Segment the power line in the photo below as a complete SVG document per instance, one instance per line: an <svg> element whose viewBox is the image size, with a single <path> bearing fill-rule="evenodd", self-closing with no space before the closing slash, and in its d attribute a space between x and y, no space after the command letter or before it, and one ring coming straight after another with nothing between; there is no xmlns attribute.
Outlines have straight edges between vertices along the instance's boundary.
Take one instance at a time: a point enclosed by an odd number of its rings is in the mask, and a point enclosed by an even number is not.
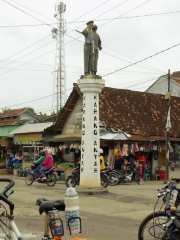
<svg viewBox="0 0 180 240"><path fill-rule="evenodd" d="M180 13L180 11L175 11L173 12L157 13L147 14L143 15L139 15L126 17L120 17L104 19L96 19L96 21L101 22L99 21L115 20L127 19L136 18L151 17L155 16L159 16L173 14ZM12 25L0 26L0 28L7 28L24 27L32 27L37 26L52 25L57 24L55 23L43 23L45 24L41 23L43 24L35 24L19 25ZM85 23L88 21L86 20L84 21L75 21L67 22L67 24L78 23Z"/></svg>
<svg viewBox="0 0 180 240"><path fill-rule="evenodd" d="M48 37L49 37L49 35L45 37L32 44L29 46L18 52L5 59L0 61L0 63L6 61L16 55L31 47L36 44Z"/></svg>
<svg viewBox="0 0 180 240"><path fill-rule="evenodd" d="M37 14L49 20L53 21L53 20L35 11L17 2L13 0L10 1L14 2L19 5ZM54 21L54 23L55 23L55 22Z"/></svg>
<svg viewBox="0 0 180 240"><path fill-rule="evenodd" d="M18 106L23 104L27 104L28 103L33 102L44 99L50 97L51 97L55 94L58 94L56 93L49 95L36 99L26 102L24 102L22 103L9 106L8 105L9 109L11 107ZM151 79L150 80L148 79L149 80L144 82L138 83L141 84L146 83L146 82L154 80L153 79L157 79L155 78ZM70 88L65 90L68 91L74 88ZM138 84L134 84L135 86L138 85ZM0 107L1 109L4 107ZM126 87L125 85L124 87Z"/></svg>
<svg viewBox="0 0 180 240"><path fill-rule="evenodd" d="M33 53L46 46L55 41L52 41L40 47L33 51L32 51L29 53L15 60L15 61L20 59L21 59ZM15 68L13 69L12 69L8 71L1 74L0 75L0 76L5 74L15 69L17 68ZM7 64L1 67L4 67L13 63L14 61L12 61L12 62ZM19 67L26 64L26 63L23 64L17 67L18 68Z"/></svg>
<svg viewBox="0 0 180 240"><path fill-rule="evenodd" d="M151 1L152 0L149 0L135 7L124 13L117 17L120 17L138 8L142 6ZM109 21L108 22L101 25L100 27L104 26L105 25L114 20L116 19L113 19Z"/></svg>
<svg viewBox="0 0 180 240"><path fill-rule="evenodd" d="M6 73L7 73L16 69L31 62L35 60L40 58L41 57L46 55L56 50L57 49L54 49L38 57L31 60L30 61L23 64L15 68L4 73L0 74L0 76L5 74Z"/></svg>
<svg viewBox="0 0 180 240"><path fill-rule="evenodd" d="M180 45L180 43L177 44L172 46L168 48L157 53L143 59L135 62L131 64L119 69L112 72L103 76L104 77L105 77L114 73L122 70L131 66L135 65L140 62L142 62L148 59L160 54L169 50Z"/></svg>
<svg viewBox="0 0 180 240"><path fill-rule="evenodd" d="M115 58L120 59L121 61L124 61L124 62L131 63L130 61L124 60L125 59L120 58L105 52L106 52L102 51L104 53ZM142 66L141 65L136 65L140 67L144 68L149 70L154 70L154 69L148 67ZM162 72L162 71L158 70L159 72ZM157 69L155 69L156 71ZM164 73L164 72L163 73Z"/></svg>
<svg viewBox="0 0 180 240"><path fill-rule="evenodd" d="M36 99L26 102L24 102L22 103L9 106L8 105L9 109L11 107L18 106L24 104L25 104L36 101L44 99L50 97L52 97L54 94L58 94L56 93L53 94L49 95L47 95L47 96ZM66 91L73 89L71 87L70 89L66 89ZM6 107L0 107L1 109Z"/></svg>
<svg viewBox="0 0 180 240"><path fill-rule="evenodd" d="M27 49L40 41L44 39L44 38L35 43L20 51L14 54L6 59L1 61L0 63L7 60L12 57ZM103 3L99 5L85 14L84 14L80 17L79 16L76 20L87 14L88 13L89 13L94 10L101 6L107 2L111 0L108 0ZM5 2L9 4L9 3L4 0L3 1ZM14 5L10 4L12 6L16 8ZM21 11L21 9L17 8L17 9ZM40 14L38 15L40 15L44 17L46 17ZM15 60L11 62L14 62L18 59ZM28 8L29 10L34 11L32 10ZM24 5L20 4L18 5L22 5L22 6ZM2 67L6 66L8 65L5 65ZM25 5L24 7L26 8ZM25 13L24 10L23 12ZM31 17L33 17L32 15ZM47 25L46 23L45 25ZM53 40L52 42L54 42Z"/></svg>
<svg viewBox="0 0 180 240"><path fill-rule="evenodd" d="M50 24L47 24L39 19L26 12L19 8L10 3L5 0L2 0L5 2L15 8L29 16L43 23L49 27L53 28L50 26Z"/></svg>

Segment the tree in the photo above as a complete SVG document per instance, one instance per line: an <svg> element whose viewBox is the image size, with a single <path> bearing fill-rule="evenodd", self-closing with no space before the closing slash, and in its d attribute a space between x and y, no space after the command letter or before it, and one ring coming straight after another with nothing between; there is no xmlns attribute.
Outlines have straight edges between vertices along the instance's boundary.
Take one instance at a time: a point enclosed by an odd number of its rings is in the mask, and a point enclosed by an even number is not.
<svg viewBox="0 0 180 240"><path fill-rule="evenodd" d="M3 108L2 109L2 113L4 113L12 109L9 108L7 107Z"/></svg>
<svg viewBox="0 0 180 240"><path fill-rule="evenodd" d="M39 118L43 120L44 119L48 116L45 112L44 114L41 112L39 112Z"/></svg>

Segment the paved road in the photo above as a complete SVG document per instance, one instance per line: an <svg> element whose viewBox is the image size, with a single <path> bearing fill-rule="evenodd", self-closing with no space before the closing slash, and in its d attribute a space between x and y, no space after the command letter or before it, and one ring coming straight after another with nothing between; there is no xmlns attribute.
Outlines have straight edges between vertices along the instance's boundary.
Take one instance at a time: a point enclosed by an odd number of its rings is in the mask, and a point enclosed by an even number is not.
<svg viewBox="0 0 180 240"><path fill-rule="evenodd" d="M85 238L89 240L127 240L131 239L133 240L137 239L138 226L144 217L153 211L154 205L157 199L157 189L163 188L164 184L161 180L157 182L146 182L145 186L140 186L134 183L132 184L120 185L112 187L108 187L108 192L101 194L87 195L87 193L79 193L80 203L80 210L82 221L82 234L75 235L76 237ZM56 199L63 199L66 189L65 184L59 182L52 188L44 184L34 183L30 186L26 185L23 177L10 176L0 176L2 177L11 177L17 183L14 187L14 194L9 197L15 204L15 211L16 223L21 232L24 234L24 239L31 240L38 240L42 238L44 223L44 216L38 214L38 206L35 205L36 199L40 197L44 197L51 200ZM66 240L72 239L66 230L63 239ZM0 189L2 189L5 183L0 183ZM64 218L64 213L60 213L63 220Z"/></svg>

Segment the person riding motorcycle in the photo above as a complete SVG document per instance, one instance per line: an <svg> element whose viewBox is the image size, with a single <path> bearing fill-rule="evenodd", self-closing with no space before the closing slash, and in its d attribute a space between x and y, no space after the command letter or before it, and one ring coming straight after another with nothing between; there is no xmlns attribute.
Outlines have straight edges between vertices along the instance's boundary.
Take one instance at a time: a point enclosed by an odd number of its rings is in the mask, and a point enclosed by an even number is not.
<svg viewBox="0 0 180 240"><path fill-rule="evenodd" d="M50 149L46 149L45 156L45 158L43 162L42 163L43 167L39 169L40 175L36 180L37 180L37 181L41 179L46 180L46 178L45 171L51 168L53 168L54 165L53 160L52 153Z"/></svg>
<svg viewBox="0 0 180 240"><path fill-rule="evenodd" d="M32 166L34 166L32 167L36 169L33 170L33 174L35 178L37 178L39 170L41 166L40 164L44 161L45 157L45 152L47 152L47 149L43 149L41 152L41 156L38 160L34 161Z"/></svg>

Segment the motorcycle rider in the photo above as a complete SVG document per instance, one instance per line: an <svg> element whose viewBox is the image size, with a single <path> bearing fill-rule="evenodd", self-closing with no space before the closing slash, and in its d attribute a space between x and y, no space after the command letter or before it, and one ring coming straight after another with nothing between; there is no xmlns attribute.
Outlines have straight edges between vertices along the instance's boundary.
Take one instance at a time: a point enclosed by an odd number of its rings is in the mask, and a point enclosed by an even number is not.
<svg viewBox="0 0 180 240"><path fill-rule="evenodd" d="M43 167L39 169L40 175L36 180L37 180L37 181L41 179L46 180L46 178L45 171L53 167L54 166L53 161L52 153L50 149L46 149L45 156L45 158L43 162L42 163Z"/></svg>
<svg viewBox="0 0 180 240"><path fill-rule="evenodd" d="M47 149L43 149L41 152L41 156L38 160L34 161L32 166L36 167L35 168L33 171L33 174L36 179L38 174L38 173L41 166L39 165L44 161L45 157L45 152L47 152Z"/></svg>

